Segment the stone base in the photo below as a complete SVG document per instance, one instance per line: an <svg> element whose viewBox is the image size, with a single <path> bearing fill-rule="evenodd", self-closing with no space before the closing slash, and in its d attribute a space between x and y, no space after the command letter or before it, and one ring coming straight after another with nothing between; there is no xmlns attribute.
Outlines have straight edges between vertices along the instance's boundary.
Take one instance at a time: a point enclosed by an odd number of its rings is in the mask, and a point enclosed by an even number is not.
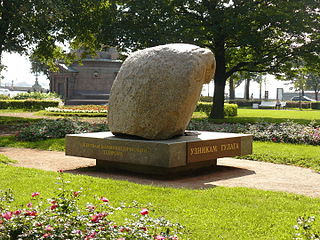
<svg viewBox="0 0 320 240"><path fill-rule="evenodd" d="M192 171L199 169L208 168L216 165L216 159L222 157L228 157L246 155L252 153L252 136L245 134L222 133L212 132L187 132L186 135L166 140L152 140L138 139L130 137L116 137L110 132L100 132L98 133L74 134L66 135L66 155L77 156L97 159L97 166L105 169L118 168L141 173L161 175L167 175L173 173L178 173Z"/></svg>
<svg viewBox="0 0 320 240"><path fill-rule="evenodd" d="M196 171L207 170L211 168L215 168L217 164L217 159L212 160L208 161L199 162L195 163L191 163L185 166L175 167L170 168L162 167L158 167L143 165L138 165L131 163L123 163L100 160L96 159L96 165L99 169L103 169L107 171L119 170L119 169L131 172L133 172L145 174L151 174L160 176L161 175L169 176L172 174L176 174L172 176L180 175L184 175L192 172L193 173Z"/></svg>

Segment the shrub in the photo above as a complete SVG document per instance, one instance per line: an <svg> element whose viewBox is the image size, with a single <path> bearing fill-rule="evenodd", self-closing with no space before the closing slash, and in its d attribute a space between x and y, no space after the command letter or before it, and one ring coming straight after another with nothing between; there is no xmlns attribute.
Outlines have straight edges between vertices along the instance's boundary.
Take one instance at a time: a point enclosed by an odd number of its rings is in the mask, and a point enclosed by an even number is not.
<svg viewBox="0 0 320 240"><path fill-rule="evenodd" d="M54 93L47 93L35 92L32 92L28 93L20 93L13 97L13 99L17 100L34 99L42 100L46 99L59 100L60 98L58 94Z"/></svg>
<svg viewBox="0 0 320 240"><path fill-rule="evenodd" d="M11 99L9 98L11 97L6 95L0 94L0 95L0 99L5 100Z"/></svg>
<svg viewBox="0 0 320 240"><path fill-rule="evenodd" d="M109 130L106 124L91 124L87 122L82 122L75 119L72 120L68 119L64 119L48 120L44 119L28 126L27 126L17 133L16 138L21 141L35 141L44 139L55 138L63 138L67 134L83 133L88 132L105 131Z"/></svg>
<svg viewBox="0 0 320 240"><path fill-rule="evenodd" d="M311 108L313 109L317 109L320 110L320 101L316 102L312 102L311 104Z"/></svg>
<svg viewBox="0 0 320 240"><path fill-rule="evenodd" d="M179 224L172 223L162 217L158 218L151 217L148 209L135 202L128 206L123 204L117 207L112 206L108 199L104 197L96 198L94 204L88 203L83 207L78 203L81 196L81 191L76 191L65 189L68 182L64 180L63 172L60 172L59 183L61 189L58 190L57 195L45 201L38 192L31 193L31 202L27 204L25 208L11 208L7 206L7 202L13 202L12 192L6 192L0 200L0 239L5 240L16 239L27 240L50 239L111 239L119 240L132 239L141 240L162 239L173 240L182 239L182 234L183 227ZM127 217L127 218L117 223L114 220L114 216ZM1 205L1 200L6 203Z"/></svg>
<svg viewBox="0 0 320 240"><path fill-rule="evenodd" d="M229 116L227 117L233 116L237 116L237 112L238 106L235 104L224 104L224 116ZM212 107L212 103L204 102L199 102L196 107L196 112L205 112L209 117Z"/></svg>
<svg viewBox="0 0 320 240"><path fill-rule="evenodd" d="M212 104L213 101L213 97L209 96L200 96L199 101L202 102L211 102Z"/></svg>
<svg viewBox="0 0 320 240"><path fill-rule="evenodd" d="M286 108L300 108L300 104L299 101L287 101L286 104ZM302 101L301 104L301 108L306 109L310 108L311 106L311 102Z"/></svg>
<svg viewBox="0 0 320 240"><path fill-rule="evenodd" d="M29 99L31 100L0 100L0 109L24 109L39 110L44 109L48 107L56 107L58 106L60 102L56 100L35 100Z"/></svg>
<svg viewBox="0 0 320 240"><path fill-rule="evenodd" d="M228 100L227 102L231 104L236 104L240 107L246 107L250 106L251 107L254 103L259 104L261 104L261 101L259 100L253 100L239 99L236 99L232 100Z"/></svg>

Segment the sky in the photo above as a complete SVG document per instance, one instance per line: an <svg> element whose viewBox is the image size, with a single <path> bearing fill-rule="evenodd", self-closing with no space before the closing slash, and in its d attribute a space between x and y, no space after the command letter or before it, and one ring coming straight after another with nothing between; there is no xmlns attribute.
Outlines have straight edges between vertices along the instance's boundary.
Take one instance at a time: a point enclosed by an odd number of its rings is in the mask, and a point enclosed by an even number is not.
<svg viewBox="0 0 320 240"><path fill-rule="evenodd" d="M7 66L7 70L2 72L3 77L4 75L4 80L1 81L1 85L11 85L13 80L14 86L32 86L35 82L35 77L30 71L31 65L29 61L27 56L22 56L18 54L14 53L10 54L5 52L3 55L2 63ZM263 84L262 91L264 98L264 92L265 90L269 91L269 99L276 99L276 94L277 88L283 88L284 92L288 92L292 86L286 82L282 81L276 81L272 75L267 75L267 80L266 84ZM259 98L259 85L252 80L250 90L250 96L252 92L254 98ZM208 89L209 91L209 95L212 96L214 88L213 81L208 85L206 83L203 87L202 95L208 96ZM49 81L45 75L38 76L39 83L45 88L49 89ZM244 84L242 84L234 90L237 98L243 98L244 94ZM228 87L226 87L226 92L228 92Z"/></svg>
<svg viewBox="0 0 320 240"><path fill-rule="evenodd" d="M18 54L14 53L10 54L8 53L4 53L3 55L2 62L6 67L7 65L7 71L4 71L1 73L3 77L4 75L4 80L1 80L1 86L8 85L12 86L11 85L13 80L14 87L15 86L32 86L35 82L35 75L34 75L30 72L31 66L27 56L22 56ZM41 87L48 88L49 86L49 81L45 75L42 75L38 77L39 84L43 86Z"/></svg>

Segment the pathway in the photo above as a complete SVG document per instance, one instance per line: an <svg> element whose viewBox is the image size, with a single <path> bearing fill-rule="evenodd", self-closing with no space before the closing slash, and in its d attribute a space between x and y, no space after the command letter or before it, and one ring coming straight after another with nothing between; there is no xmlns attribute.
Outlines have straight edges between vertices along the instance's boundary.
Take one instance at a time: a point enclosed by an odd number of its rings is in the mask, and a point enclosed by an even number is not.
<svg viewBox="0 0 320 240"><path fill-rule="evenodd" d="M320 197L320 174L305 168L261 162L228 158L218 159L219 166L216 170L194 175L167 180L151 177L119 171L115 172L102 172L95 168L95 160L86 158L65 156L64 152L45 151L32 149L4 148L0 148L0 153L18 161L15 166L41 169L45 170L54 171L61 169L67 172L105 178L110 178L120 180L125 180L142 184L147 184L161 186L179 187L196 189L201 188L208 188L216 186L239 187L244 187L275 191L280 191L292 193L301 194L312 197Z"/></svg>

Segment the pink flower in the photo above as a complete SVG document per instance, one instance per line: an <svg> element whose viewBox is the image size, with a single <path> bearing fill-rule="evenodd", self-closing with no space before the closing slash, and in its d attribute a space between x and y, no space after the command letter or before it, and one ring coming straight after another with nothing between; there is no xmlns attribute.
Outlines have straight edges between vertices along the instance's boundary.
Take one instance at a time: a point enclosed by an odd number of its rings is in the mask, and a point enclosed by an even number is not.
<svg viewBox="0 0 320 240"><path fill-rule="evenodd" d="M116 240L125 240L125 238L119 238Z"/></svg>
<svg viewBox="0 0 320 240"><path fill-rule="evenodd" d="M31 196L34 197L39 196L41 194L38 192L34 192L34 194L33 192Z"/></svg>
<svg viewBox="0 0 320 240"><path fill-rule="evenodd" d="M53 231L54 229L51 225L47 225L44 230L49 231Z"/></svg>
<svg viewBox="0 0 320 240"><path fill-rule="evenodd" d="M31 208L32 207L32 203L31 202L27 204L27 207Z"/></svg>
<svg viewBox="0 0 320 240"><path fill-rule="evenodd" d="M93 211L95 208L95 206L91 205L87 205L87 207L86 207L88 211Z"/></svg>
<svg viewBox="0 0 320 240"><path fill-rule="evenodd" d="M107 198L103 197L101 197L100 200L104 202L109 202L109 200Z"/></svg>
<svg viewBox="0 0 320 240"><path fill-rule="evenodd" d="M154 238L157 240L165 240L166 238L166 237L159 235L158 235Z"/></svg>
<svg viewBox="0 0 320 240"><path fill-rule="evenodd" d="M45 233L43 236L43 238L47 238L52 234L49 233Z"/></svg>
<svg viewBox="0 0 320 240"><path fill-rule="evenodd" d="M56 204L54 204L50 206L50 210L53 210L57 208L59 206Z"/></svg>
<svg viewBox="0 0 320 240"><path fill-rule="evenodd" d="M37 212L35 211L26 211L25 214L27 216L36 216L37 214Z"/></svg>
<svg viewBox="0 0 320 240"><path fill-rule="evenodd" d="M276 142L277 140L274 136L272 139L273 142Z"/></svg>
<svg viewBox="0 0 320 240"><path fill-rule="evenodd" d="M140 213L142 215L147 215L149 213L148 209L145 208L141 210Z"/></svg>
<svg viewBox="0 0 320 240"><path fill-rule="evenodd" d="M73 191L73 196L76 197L78 197L80 193L79 191L75 191L74 193Z"/></svg>
<svg viewBox="0 0 320 240"><path fill-rule="evenodd" d="M21 214L21 210L17 210L13 212L16 216L17 215Z"/></svg>
<svg viewBox="0 0 320 240"><path fill-rule="evenodd" d="M12 217L12 212L5 212L7 213L2 213L2 217L6 219L6 220L10 220Z"/></svg>

